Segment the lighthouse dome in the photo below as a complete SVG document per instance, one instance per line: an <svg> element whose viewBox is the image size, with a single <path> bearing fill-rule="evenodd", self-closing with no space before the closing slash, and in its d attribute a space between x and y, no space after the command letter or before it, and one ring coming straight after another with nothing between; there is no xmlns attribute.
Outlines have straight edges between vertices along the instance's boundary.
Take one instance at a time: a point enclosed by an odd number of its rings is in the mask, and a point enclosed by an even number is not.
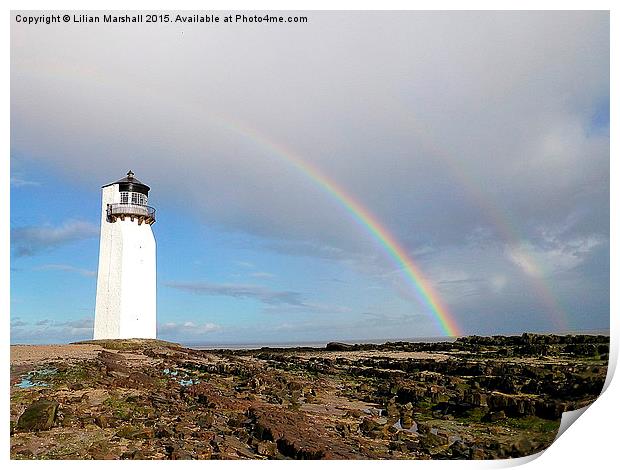
<svg viewBox="0 0 620 470"><path fill-rule="evenodd" d="M143 194L147 196L150 189L151 188L134 177L134 174L130 169L125 177L116 181L103 186L104 187L109 186L115 184L119 184L119 192L135 192Z"/></svg>

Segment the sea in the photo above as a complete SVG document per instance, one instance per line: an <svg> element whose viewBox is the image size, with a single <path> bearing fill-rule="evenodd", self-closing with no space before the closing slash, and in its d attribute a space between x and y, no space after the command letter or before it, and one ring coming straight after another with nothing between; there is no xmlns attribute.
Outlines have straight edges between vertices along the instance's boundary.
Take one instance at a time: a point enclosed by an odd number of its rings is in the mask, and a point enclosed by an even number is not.
<svg viewBox="0 0 620 470"><path fill-rule="evenodd" d="M353 345L356 344L383 344L387 342L419 342L423 343L446 342L454 342L458 337L436 336L438 337L389 338L362 339L352 340L343 340L335 339L327 341L303 341L281 342L230 343L224 342L180 342L183 346L195 349L207 350L208 349L224 349L239 350L269 348L292 348L299 347L324 348L328 342L335 342ZM595 335L610 335L609 329L591 329L586 330L558 332L536 331L531 331L527 333L543 334L576 335L580 334ZM523 332L518 333L497 333L493 334L508 336L516 335L520 336Z"/></svg>
<svg viewBox="0 0 620 470"><path fill-rule="evenodd" d="M357 344L382 344L388 342L397 342L401 341L408 342L452 342L456 340L456 337L446 337L441 337L392 338L367 339L353 340L308 341L290 342L279 342L235 343L215 343L193 342L183 342L182 345L194 349L227 349L238 350L245 349L278 348L291 348L300 347L323 348L330 342L334 342L348 344L352 345Z"/></svg>

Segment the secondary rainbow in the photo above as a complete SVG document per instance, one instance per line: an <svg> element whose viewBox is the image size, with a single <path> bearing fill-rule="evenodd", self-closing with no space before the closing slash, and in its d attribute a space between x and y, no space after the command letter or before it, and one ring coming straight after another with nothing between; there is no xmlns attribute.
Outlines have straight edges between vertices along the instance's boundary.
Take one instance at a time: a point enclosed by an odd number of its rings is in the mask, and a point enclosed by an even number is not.
<svg viewBox="0 0 620 470"><path fill-rule="evenodd" d="M299 170L335 199L341 206L345 208L355 221L366 230L391 258L400 266L407 280L412 284L417 295L421 302L427 306L433 314L437 324L443 333L449 336L461 336L461 331L454 317L440 298L422 272L395 238L389 231L371 212L331 178L324 174L320 169L303 159L294 152L283 145L269 140L258 131L235 120L218 118L219 123L225 127L246 137L253 141L258 143Z"/></svg>
<svg viewBox="0 0 620 470"><path fill-rule="evenodd" d="M497 231L498 235L506 242L508 249L519 255L522 261L520 268L525 272L527 280L539 299L544 305L547 311L549 319L555 330L560 332L569 330L567 313L560 303L547 279L547 270L542 266L542 262L532 253L527 244L523 243L524 238L519 234L518 225L511 219L506 211L502 211L489 195L483 191L484 182L476 181L467 168L457 158L450 158L448 152L441 147L440 140L432 136L410 108L405 109L400 103L401 115L401 122L408 124L407 128L416 134L417 139L434 158L440 160L449 174L458 183L454 186L463 190L465 194L481 211Z"/></svg>

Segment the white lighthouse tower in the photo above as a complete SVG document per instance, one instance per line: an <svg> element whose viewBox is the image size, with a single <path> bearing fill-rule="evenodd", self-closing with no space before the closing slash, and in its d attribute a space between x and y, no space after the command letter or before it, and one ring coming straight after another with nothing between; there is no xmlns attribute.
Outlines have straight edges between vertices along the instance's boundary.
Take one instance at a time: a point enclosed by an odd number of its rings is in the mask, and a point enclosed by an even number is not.
<svg viewBox="0 0 620 470"><path fill-rule="evenodd" d="M150 226L155 222L155 210L147 205L148 195L150 188L136 179L130 169L126 177L102 187L102 209L100 247L95 314L94 339L149 338L156 338L156 243Z"/></svg>

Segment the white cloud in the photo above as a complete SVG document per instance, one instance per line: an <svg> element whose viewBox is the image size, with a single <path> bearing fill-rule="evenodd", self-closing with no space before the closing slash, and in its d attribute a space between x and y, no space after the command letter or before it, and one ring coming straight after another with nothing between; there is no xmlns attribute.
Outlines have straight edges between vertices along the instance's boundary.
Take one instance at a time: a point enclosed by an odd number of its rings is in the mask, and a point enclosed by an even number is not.
<svg viewBox="0 0 620 470"><path fill-rule="evenodd" d="M192 337L218 331L222 328L218 325L210 322L202 323L196 323L191 321L181 322L182 323L173 322L169 322L158 325L158 335L161 335L169 337L183 338Z"/></svg>
<svg viewBox="0 0 620 470"><path fill-rule="evenodd" d="M70 272L74 272L86 277L92 277L96 276L96 271L89 270L77 267L71 265L59 264L46 264L44 265L38 266L32 269L39 270L56 270Z"/></svg>
<svg viewBox="0 0 620 470"><path fill-rule="evenodd" d="M254 278L261 279L270 279L275 277L275 275L274 274L269 272L260 271L258 272L254 272L249 274L249 276Z"/></svg>
<svg viewBox="0 0 620 470"><path fill-rule="evenodd" d="M10 185L13 187L18 188L25 187L40 186L39 182L27 180L16 176L11 176L10 179Z"/></svg>

